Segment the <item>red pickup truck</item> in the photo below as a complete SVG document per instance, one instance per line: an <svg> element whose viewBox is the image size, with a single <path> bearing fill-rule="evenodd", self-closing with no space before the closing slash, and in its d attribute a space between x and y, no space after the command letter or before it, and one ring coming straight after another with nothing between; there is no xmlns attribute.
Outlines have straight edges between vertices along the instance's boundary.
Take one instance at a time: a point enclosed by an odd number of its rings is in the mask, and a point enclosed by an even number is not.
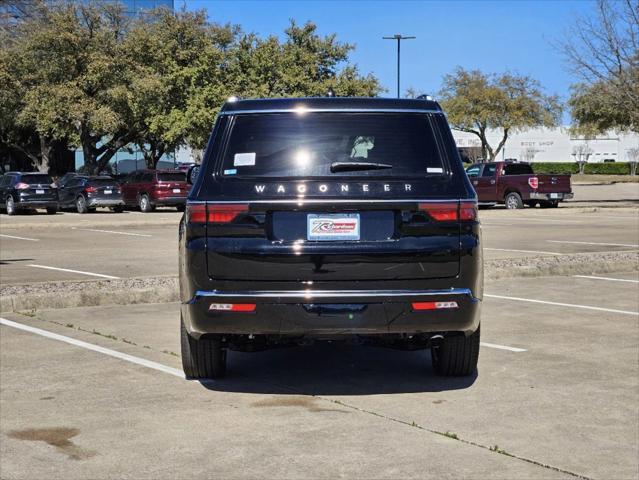
<svg viewBox="0 0 639 480"><path fill-rule="evenodd" d="M559 202L573 197L571 186L570 175L535 174L531 165L527 163L513 162L494 162L490 163L475 164L467 168L466 172L477 193L479 203L485 205L492 205L503 202L509 210L522 208L526 205L533 207L538 204L543 208L557 207Z"/></svg>

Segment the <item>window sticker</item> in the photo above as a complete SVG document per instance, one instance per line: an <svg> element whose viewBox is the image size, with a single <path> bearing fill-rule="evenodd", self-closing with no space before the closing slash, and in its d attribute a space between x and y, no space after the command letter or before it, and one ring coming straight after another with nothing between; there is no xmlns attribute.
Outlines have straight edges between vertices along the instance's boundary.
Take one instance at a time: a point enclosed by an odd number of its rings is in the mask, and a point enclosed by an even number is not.
<svg viewBox="0 0 639 480"><path fill-rule="evenodd" d="M443 173L443 168L439 167L428 167L427 169L427 173Z"/></svg>
<svg viewBox="0 0 639 480"><path fill-rule="evenodd" d="M254 151L249 153L236 153L234 156L234 166L251 166L255 165L256 154Z"/></svg>
<svg viewBox="0 0 639 480"><path fill-rule="evenodd" d="M236 175L237 173L237 169L225 169L223 173L225 174L223 175Z"/></svg>

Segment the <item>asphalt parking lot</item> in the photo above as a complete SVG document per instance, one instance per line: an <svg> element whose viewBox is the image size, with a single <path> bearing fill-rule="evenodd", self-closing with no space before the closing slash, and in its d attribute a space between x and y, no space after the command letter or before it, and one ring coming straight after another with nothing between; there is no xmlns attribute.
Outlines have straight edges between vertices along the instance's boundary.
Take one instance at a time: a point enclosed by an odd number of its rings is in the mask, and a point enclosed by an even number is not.
<svg viewBox="0 0 639 480"><path fill-rule="evenodd" d="M141 478L206 476L244 478L333 478L339 476L363 478L637 478L639 466L637 459L639 414L639 340L636 272L598 278L561 277L489 282L484 306L479 374L473 379L445 379L431 373L428 352L409 352L328 344L250 354L231 353L228 379L212 382L184 381L180 375L177 304L81 308L7 314L1 327L0 462L2 478Z"/></svg>
<svg viewBox="0 0 639 480"><path fill-rule="evenodd" d="M0 478L165 478L208 477L257 478L538 478L637 479L639 473L639 272L636 265L624 270L595 274L507 278L487 281L482 316L482 345L477 376L463 379L440 378L431 371L429 351L407 352L368 347L325 344L248 354L231 352L228 377L221 381L184 381L180 360L178 303L65 308L2 313L0 323ZM169 210L152 213L0 217L0 285L5 286L48 282L176 275L178 213ZM596 200L549 210L481 210L486 259L538 259L591 252L636 252L639 248L639 210L633 201L602 205Z"/></svg>
<svg viewBox="0 0 639 480"><path fill-rule="evenodd" d="M159 276L177 274L177 226L182 214L170 209L163 209L153 213L129 212L118 214L105 210L95 214L82 215L71 213L60 214L53 217L45 215L30 215L15 217L0 215L0 283L5 285L38 282ZM548 256L593 252L636 251L639 247L639 184L618 184L612 185L575 187L575 193L594 200L566 204L557 209L529 209L510 211L500 208L479 211L483 227L485 259L491 259ZM615 208L600 205L597 199L606 193L611 197L619 200Z"/></svg>

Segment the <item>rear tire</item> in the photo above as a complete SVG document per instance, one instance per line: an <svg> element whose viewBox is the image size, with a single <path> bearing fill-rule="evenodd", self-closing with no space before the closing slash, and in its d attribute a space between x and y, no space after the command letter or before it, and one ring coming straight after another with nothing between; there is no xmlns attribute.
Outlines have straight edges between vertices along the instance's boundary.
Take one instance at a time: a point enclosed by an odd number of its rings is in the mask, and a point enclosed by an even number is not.
<svg viewBox="0 0 639 480"><path fill-rule="evenodd" d="M179 205L177 206L176 207L177 211L180 212L184 212L185 210L185 205Z"/></svg>
<svg viewBox="0 0 639 480"><path fill-rule="evenodd" d="M183 370L187 378L196 379L216 379L224 377L226 372L227 352L220 340L207 338L196 339L189 335L185 327L183 320L181 320L180 330L181 336L181 353Z"/></svg>
<svg viewBox="0 0 639 480"><path fill-rule="evenodd" d="M516 192L511 192L506 195L505 200L505 204L507 209L522 209L524 206L521 196Z"/></svg>
<svg viewBox="0 0 639 480"><path fill-rule="evenodd" d="M84 214L88 212L88 209L85 197L83 196L79 196L76 200L76 209L79 214Z"/></svg>
<svg viewBox="0 0 639 480"><path fill-rule="evenodd" d="M458 335L449 337L445 337L435 346L431 348L431 355L433 367L438 374L446 376L467 376L476 372L480 345L480 327L470 336Z"/></svg>
<svg viewBox="0 0 639 480"><path fill-rule="evenodd" d="M144 213L149 213L153 211L154 207L152 206L148 196L149 195L143 194L139 197L139 203L140 211Z"/></svg>
<svg viewBox="0 0 639 480"><path fill-rule="evenodd" d="M559 202L557 201L545 201L540 203L542 209L543 208L557 208L559 204Z"/></svg>
<svg viewBox="0 0 639 480"><path fill-rule="evenodd" d="M124 207L120 205L121 206L116 206L112 207L112 211L115 213L122 213L124 211Z"/></svg>
<svg viewBox="0 0 639 480"><path fill-rule="evenodd" d="M46 209L47 214L52 215L53 215L57 214L58 210L58 208L52 207Z"/></svg>

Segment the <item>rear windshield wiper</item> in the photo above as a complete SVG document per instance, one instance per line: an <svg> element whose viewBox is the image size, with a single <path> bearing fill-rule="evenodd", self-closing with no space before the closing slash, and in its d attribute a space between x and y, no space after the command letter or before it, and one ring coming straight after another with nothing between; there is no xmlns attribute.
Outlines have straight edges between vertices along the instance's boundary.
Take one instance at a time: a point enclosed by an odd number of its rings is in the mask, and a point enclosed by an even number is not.
<svg viewBox="0 0 639 480"><path fill-rule="evenodd" d="M330 167L332 173L338 172L353 171L369 170L388 169L392 168L392 165L388 164L367 162L333 162Z"/></svg>

